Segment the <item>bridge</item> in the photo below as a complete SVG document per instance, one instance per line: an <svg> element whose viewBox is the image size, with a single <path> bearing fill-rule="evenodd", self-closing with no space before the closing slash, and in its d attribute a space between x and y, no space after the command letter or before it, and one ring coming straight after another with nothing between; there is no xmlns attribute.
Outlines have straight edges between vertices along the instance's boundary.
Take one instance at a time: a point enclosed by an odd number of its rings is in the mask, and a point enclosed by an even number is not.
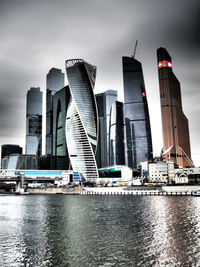
<svg viewBox="0 0 200 267"><path fill-rule="evenodd" d="M74 173L70 170L13 170L3 169L1 170L0 171L0 182L7 182L12 183L12 182L16 184L15 191L18 192L21 190L25 189L27 183L50 183L54 184L56 180L64 180L67 182L71 181L70 180L70 176Z"/></svg>

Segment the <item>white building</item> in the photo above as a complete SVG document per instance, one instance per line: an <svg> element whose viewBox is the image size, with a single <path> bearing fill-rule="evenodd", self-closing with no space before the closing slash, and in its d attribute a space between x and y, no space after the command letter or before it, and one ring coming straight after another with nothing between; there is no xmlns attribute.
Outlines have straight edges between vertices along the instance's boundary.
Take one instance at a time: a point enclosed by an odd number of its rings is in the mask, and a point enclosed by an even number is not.
<svg viewBox="0 0 200 267"><path fill-rule="evenodd" d="M150 162L148 166L149 168L149 180L150 182L161 183L170 183L175 180L175 175L174 162L171 160L162 160L164 161L159 161L151 163Z"/></svg>

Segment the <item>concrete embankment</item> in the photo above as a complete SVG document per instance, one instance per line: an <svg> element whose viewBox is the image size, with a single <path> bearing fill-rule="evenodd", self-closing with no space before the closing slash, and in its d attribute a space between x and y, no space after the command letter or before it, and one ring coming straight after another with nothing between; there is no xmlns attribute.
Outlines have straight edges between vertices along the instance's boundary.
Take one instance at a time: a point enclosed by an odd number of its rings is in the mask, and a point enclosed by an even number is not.
<svg viewBox="0 0 200 267"><path fill-rule="evenodd" d="M195 190L193 191L199 190L200 186L191 186L187 185L185 186L165 186L157 188L145 187L127 187L129 188L121 187L88 187L82 188L78 186L77 186L70 188L28 188L27 191L30 194L63 194L68 195L66 194L77 195L123 195L166 195L170 196L170 195L174 196L175 195L186 195L190 196L192 191ZM15 194L14 192L12 193L8 193L11 194ZM2 191L2 194L6 194L5 192L3 193Z"/></svg>
<svg viewBox="0 0 200 267"><path fill-rule="evenodd" d="M191 195L192 190L198 190L199 186L163 186L165 187L154 189L156 188L152 189L150 187L146 187L138 189L137 187L124 188L122 187L103 187L85 188L79 192L83 195L162 195L173 195L171 196L180 195Z"/></svg>
<svg viewBox="0 0 200 267"><path fill-rule="evenodd" d="M45 189L41 188L29 188L28 187L27 192L29 192L29 194L80 194L80 189L77 187L73 187L75 188L43 188Z"/></svg>
<svg viewBox="0 0 200 267"><path fill-rule="evenodd" d="M186 192L192 194L190 193L194 190L195 191L197 191L200 187L199 185L185 185L181 186L163 186L162 189L163 191L168 192L178 192L178 193L182 192Z"/></svg>

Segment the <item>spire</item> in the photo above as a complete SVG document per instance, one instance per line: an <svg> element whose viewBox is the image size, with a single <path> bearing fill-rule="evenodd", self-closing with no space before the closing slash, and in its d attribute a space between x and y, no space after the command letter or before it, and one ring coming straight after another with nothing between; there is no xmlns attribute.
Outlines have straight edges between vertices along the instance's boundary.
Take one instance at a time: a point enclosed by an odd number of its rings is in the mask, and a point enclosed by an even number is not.
<svg viewBox="0 0 200 267"><path fill-rule="evenodd" d="M136 40L134 51L133 55L130 56L133 58L135 58L136 51L138 42L138 40Z"/></svg>

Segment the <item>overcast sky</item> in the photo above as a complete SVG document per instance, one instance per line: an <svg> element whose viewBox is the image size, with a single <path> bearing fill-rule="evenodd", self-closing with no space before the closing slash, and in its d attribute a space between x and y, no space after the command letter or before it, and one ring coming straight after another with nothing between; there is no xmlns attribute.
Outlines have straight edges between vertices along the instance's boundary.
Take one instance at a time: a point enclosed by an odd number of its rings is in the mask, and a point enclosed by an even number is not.
<svg viewBox="0 0 200 267"><path fill-rule="evenodd" d="M0 0L0 145L12 143L25 147L25 120L26 92L31 87L40 87L43 92L45 104L46 80L46 75L51 67L61 68L64 72L65 59L81 58L97 66L97 77L95 89L95 93L102 92L108 89L118 89L119 100L123 101L122 70L121 56L129 56L133 53L135 42L138 38L138 46L135 58L142 62L149 106L154 152L154 156L159 155L163 145L156 52L156 49L162 46L166 47L172 58L173 70L181 84L182 94L183 110L189 121L192 158L196 166L200 166L200 86L200 0L195 0L58 0Z"/></svg>

